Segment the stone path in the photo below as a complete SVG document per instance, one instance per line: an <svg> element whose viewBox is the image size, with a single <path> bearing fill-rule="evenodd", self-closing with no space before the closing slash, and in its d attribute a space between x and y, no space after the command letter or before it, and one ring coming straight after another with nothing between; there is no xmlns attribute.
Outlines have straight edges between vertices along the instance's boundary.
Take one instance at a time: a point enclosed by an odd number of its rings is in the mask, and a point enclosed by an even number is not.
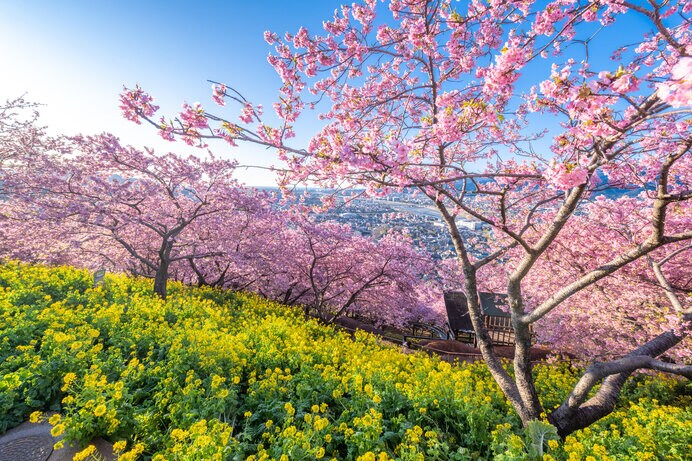
<svg viewBox="0 0 692 461"><path fill-rule="evenodd" d="M66 446L58 450L53 450L53 446L60 439L53 437L50 433L52 426L46 422L35 424L26 422L0 436L0 461L71 461L76 453L80 451L79 447ZM91 456L88 460L96 460L114 461L118 458L113 454L112 445L103 439L97 439L91 442L96 448L96 457Z"/></svg>

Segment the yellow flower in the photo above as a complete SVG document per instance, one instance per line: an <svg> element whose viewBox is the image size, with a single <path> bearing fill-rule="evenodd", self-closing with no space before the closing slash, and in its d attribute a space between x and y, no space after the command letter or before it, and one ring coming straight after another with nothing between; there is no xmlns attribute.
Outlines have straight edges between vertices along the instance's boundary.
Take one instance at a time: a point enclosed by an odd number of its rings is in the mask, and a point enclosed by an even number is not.
<svg viewBox="0 0 692 461"><path fill-rule="evenodd" d="M295 414L295 410L291 403L289 402L287 402L284 406L284 408L289 416L293 416Z"/></svg>
<svg viewBox="0 0 692 461"><path fill-rule="evenodd" d="M140 443L141 444L136 444L130 451L123 454L119 457L119 461L134 461L144 450L144 445Z"/></svg>
<svg viewBox="0 0 692 461"><path fill-rule="evenodd" d="M54 444L53 449L56 451L62 449L64 446L64 442L62 439Z"/></svg>
<svg viewBox="0 0 692 461"><path fill-rule="evenodd" d="M73 461L81 461L85 460L93 454L95 453L96 449L94 445L90 445L83 450L75 454L73 458Z"/></svg>
<svg viewBox="0 0 692 461"><path fill-rule="evenodd" d="M40 418L41 418L42 414L40 411L36 411L32 413L31 414L29 420L31 423L35 423L39 422Z"/></svg>
<svg viewBox="0 0 692 461"><path fill-rule="evenodd" d="M65 427L64 424L57 424L59 425L55 425L51 430L51 434L53 437L57 437L61 435L64 431Z"/></svg>
<svg viewBox="0 0 692 461"><path fill-rule="evenodd" d="M177 441L181 441L187 437L188 433L185 431L178 428L171 430L171 438Z"/></svg>
<svg viewBox="0 0 692 461"><path fill-rule="evenodd" d="M270 418L270 420L267 420L265 424L265 426L268 430L273 424L273 422Z"/></svg>
<svg viewBox="0 0 692 461"><path fill-rule="evenodd" d="M212 442L212 438L206 435L201 435L195 440L195 444L198 446L203 447L209 446Z"/></svg>
<svg viewBox="0 0 692 461"><path fill-rule="evenodd" d="M318 416L316 416L314 422L314 426L315 430L320 431L325 428L329 425L329 420L326 418L321 418Z"/></svg>
<svg viewBox="0 0 692 461"><path fill-rule="evenodd" d="M377 461L376 459L376 455L372 452L367 452L361 456L360 455L357 459L357 461Z"/></svg>
<svg viewBox="0 0 692 461"><path fill-rule="evenodd" d="M102 416L106 413L107 409L105 405L103 404L97 405L93 412L96 417L100 417Z"/></svg>
<svg viewBox="0 0 692 461"><path fill-rule="evenodd" d="M127 441L123 440L122 440L115 442L113 445L113 450L115 453L119 453L124 451L126 449Z"/></svg>
<svg viewBox="0 0 692 461"><path fill-rule="evenodd" d="M51 424L53 427L61 421L61 415L56 413L57 414L52 415L48 420L49 424Z"/></svg>
<svg viewBox="0 0 692 461"><path fill-rule="evenodd" d="M316 459L320 459L324 457L325 453L325 449L323 447L319 447L315 453L315 457Z"/></svg>
<svg viewBox="0 0 692 461"><path fill-rule="evenodd" d="M252 416L253 413L251 411L247 411L244 413L244 417L248 418Z"/></svg>

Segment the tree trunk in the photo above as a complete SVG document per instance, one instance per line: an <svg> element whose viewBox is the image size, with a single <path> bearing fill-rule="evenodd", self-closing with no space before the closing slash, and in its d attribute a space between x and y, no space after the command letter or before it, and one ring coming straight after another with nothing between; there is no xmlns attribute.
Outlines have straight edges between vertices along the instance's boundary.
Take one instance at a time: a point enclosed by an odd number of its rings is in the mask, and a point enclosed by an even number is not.
<svg viewBox="0 0 692 461"><path fill-rule="evenodd" d="M161 299L165 300L167 295L167 291L168 271L169 266L168 261L161 261L158 268L156 272L154 286L154 291Z"/></svg>
<svg viewBox="0 0 692 461"><path fill-rule="evenodd" d="M635 363L630 364L628 359L647 358L657 357L679 343L684 337L669 331L658 336L629 354L619 361L596 363L590 366L576 385L569 397L554 411L548 417L549 421L557 428L560 436L564 437L580 429L587 427L613 411L621 390L626 381L636 369L648 366ZM587 400L588 393L602 380L604 380L595 395Z"/></svg>
<svg viewBox="0 0 692 461"><path fill-rule="evenodd" d="M464 289L469 315L483 359L496 382L519 416L524 425L540 416L540 410L524 402L523 395L532 393L526 389L520 390L517 383L504 368L500 359L494 351L492 341L484 324L483 315L478 294L478 285L476 277L476 270L469 258L466 250L464 241L455 222L455 217L451 215L442 202L433 199L446 224L454 245L459 264L464 274Z"/></svg>
<svg viewBox="0 0 692 461"><path fill-rule="evenodd" d="M511 282L508 285L508 297L511 314L512 326L515 336L514 371L516 384L527 415L531 420L538 419L543 411L536 389L532 371L532 366L530 358L531 340L531 332L528 324L522 323L519 319L524 312L523 301L520 284ZM528 423L522 416L524 424Z"/></svg>
<svg viewBox="0 0 692 461"><path fill-rule="evenodd" d="M170 255L172 248L172 241L171 243L168 236L163 241L159 251L159 263L156 271L154 287L154 292L161 297L161 299L165 300L167 295L167 285L170 262Z"/></svg>

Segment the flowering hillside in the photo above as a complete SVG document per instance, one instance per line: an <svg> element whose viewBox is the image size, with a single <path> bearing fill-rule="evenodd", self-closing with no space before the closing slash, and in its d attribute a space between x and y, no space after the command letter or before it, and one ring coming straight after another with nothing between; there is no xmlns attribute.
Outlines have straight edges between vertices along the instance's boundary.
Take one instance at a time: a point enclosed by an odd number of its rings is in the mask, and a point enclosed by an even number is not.
<svg viewBox="0 0 692 461"><path fill-rule="evenodd" d="M121 460L298 460L302 459L373 460L456 460L489 459L598 460L689 459L692 414L689 384L662 377L639 377L628 385L619 408L603 420L560 441L550 435L550 426L539 423L525 430L483 364L455 366L420 354L406 354L368 334L347 335L303 317L300 311L248 295L172 284L166 302L151 294L151 281L108 275L104 287L92 288L93 280L88 272L66 267L54 268L8 263L0 266L0 433L26 420L50 419L54 434L85 445L96 436L112 440ZM580 370L566 364L536 366L536 380L546 408L557 406L578 378ZM539 431L548 431L544 444L536 441Z"/></svg>

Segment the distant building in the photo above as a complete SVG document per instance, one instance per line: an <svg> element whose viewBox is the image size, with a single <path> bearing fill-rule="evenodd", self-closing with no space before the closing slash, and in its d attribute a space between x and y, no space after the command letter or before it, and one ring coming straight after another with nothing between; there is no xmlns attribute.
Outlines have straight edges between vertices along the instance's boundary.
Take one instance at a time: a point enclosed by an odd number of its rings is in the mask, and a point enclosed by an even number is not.
<svg viewBox="0 0 692 461"><path fill-rule="evenodd" d="M469 220L457 219L456 222L457 226L465 227L466 228L473 231L480 231L485 225L486 224L480 221L473 221Z"/></svg>
<svg viewBox="0 0 692 461"><path fill-rule="evenodd" d="M479 231L483 229L487 224L480 221L475 221L464 219L457 218L456 223L459 228L463 228L468 229L472 231ZM433 224L438 227L446 227L446 223L441 220L436 220Z"/></svg>

